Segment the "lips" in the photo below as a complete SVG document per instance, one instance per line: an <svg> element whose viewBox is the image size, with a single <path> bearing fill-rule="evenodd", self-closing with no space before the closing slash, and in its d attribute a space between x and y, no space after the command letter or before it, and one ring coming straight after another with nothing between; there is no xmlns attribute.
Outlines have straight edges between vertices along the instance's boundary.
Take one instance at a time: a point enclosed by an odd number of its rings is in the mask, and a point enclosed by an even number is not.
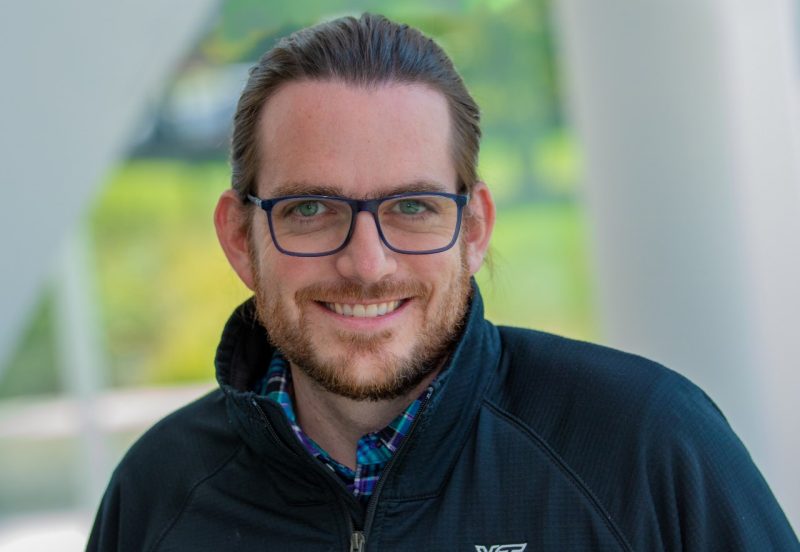
<svg viewBox="0 0 800 552"><path fill-rule="evenodd" d="M373 318L383 316L396 310L403 302L398 300L379 303L364 304L360 303L344 303L326 302L322 303L326 308L336 313L347 317L364 318Z"/></svg>

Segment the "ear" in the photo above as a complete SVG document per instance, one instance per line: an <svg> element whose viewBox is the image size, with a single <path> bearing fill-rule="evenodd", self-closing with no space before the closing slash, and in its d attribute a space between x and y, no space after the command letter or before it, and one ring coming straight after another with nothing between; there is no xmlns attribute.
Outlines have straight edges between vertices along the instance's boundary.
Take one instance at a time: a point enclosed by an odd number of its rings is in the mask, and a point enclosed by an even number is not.
<svg viewBox="0 0 800 552"><path fill-rule="evenodd" d="M470 194L470 201L465 210L464 235L467 263L470 274L473 275L480 269L487 251L495 222L495 205L490 192L485 183L477 182Z"/></svg>
<svg viewBox="0 0 800 552"><path fill-rule="evenodd" d="M230 264L242 281L250 290L254 290L254 278L255 272L251 260L250 249L248 212L239 195L234 190L230 189L224 192L219 199L214 214L214 222L218 239L223 250Z"/></svg>

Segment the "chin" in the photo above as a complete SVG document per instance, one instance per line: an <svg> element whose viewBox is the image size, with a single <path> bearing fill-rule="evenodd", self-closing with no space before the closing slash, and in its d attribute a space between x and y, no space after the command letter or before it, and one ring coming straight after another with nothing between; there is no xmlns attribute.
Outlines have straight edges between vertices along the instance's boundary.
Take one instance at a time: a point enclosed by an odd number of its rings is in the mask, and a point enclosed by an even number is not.
<svg viewBox="0 0 800 552"><path fill-rule="evenodd" d="M292 359L293 364L313 381L327 391L354 400L391 400L411 393L437 366L426 359L399 356L383 349L379 351L351 353L330 358L321 358L307 357Z"/></svg>

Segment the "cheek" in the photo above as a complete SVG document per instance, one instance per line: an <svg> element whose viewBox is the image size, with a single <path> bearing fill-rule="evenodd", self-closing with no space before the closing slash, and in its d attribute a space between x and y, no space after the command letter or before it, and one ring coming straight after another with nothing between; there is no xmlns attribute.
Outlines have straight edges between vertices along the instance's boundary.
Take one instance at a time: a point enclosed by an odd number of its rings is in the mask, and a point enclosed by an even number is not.
<svg viewBox="0 0 800 552"><path fill-rule="evenodd" d="M275 251L271 251L261 259L261 280L264 291L277 297L284 303L293 304L297 291L312 285L327 281L336 281L335 275L330 270L329 261L323 261L323 258L303 258L287 256Z"/></svg>
<svg viewBox="0 0 800 552"><path fill-rule="evenodd" d="M409 265L409 277L428 286L431 292L431 302L438 304L452 292L462 273L465 269L464 264L464 253L460 247L456 247L446 252L429 256L421 256L414 263Z"/></svg>

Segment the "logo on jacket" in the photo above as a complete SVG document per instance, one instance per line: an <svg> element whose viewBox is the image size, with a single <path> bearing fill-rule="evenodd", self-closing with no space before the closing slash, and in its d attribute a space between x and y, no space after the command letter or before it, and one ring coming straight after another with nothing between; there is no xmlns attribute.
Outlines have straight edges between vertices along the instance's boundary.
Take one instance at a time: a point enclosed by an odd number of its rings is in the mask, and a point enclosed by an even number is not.
<svg viewBox="0 0 800 552"><path fill-rule="evenodd" d="M520 543L518 544L512 544L492 545L488 547L481 545L475 545L476 552L521 552L525 550L527 546L527 543Z"/></svg>

